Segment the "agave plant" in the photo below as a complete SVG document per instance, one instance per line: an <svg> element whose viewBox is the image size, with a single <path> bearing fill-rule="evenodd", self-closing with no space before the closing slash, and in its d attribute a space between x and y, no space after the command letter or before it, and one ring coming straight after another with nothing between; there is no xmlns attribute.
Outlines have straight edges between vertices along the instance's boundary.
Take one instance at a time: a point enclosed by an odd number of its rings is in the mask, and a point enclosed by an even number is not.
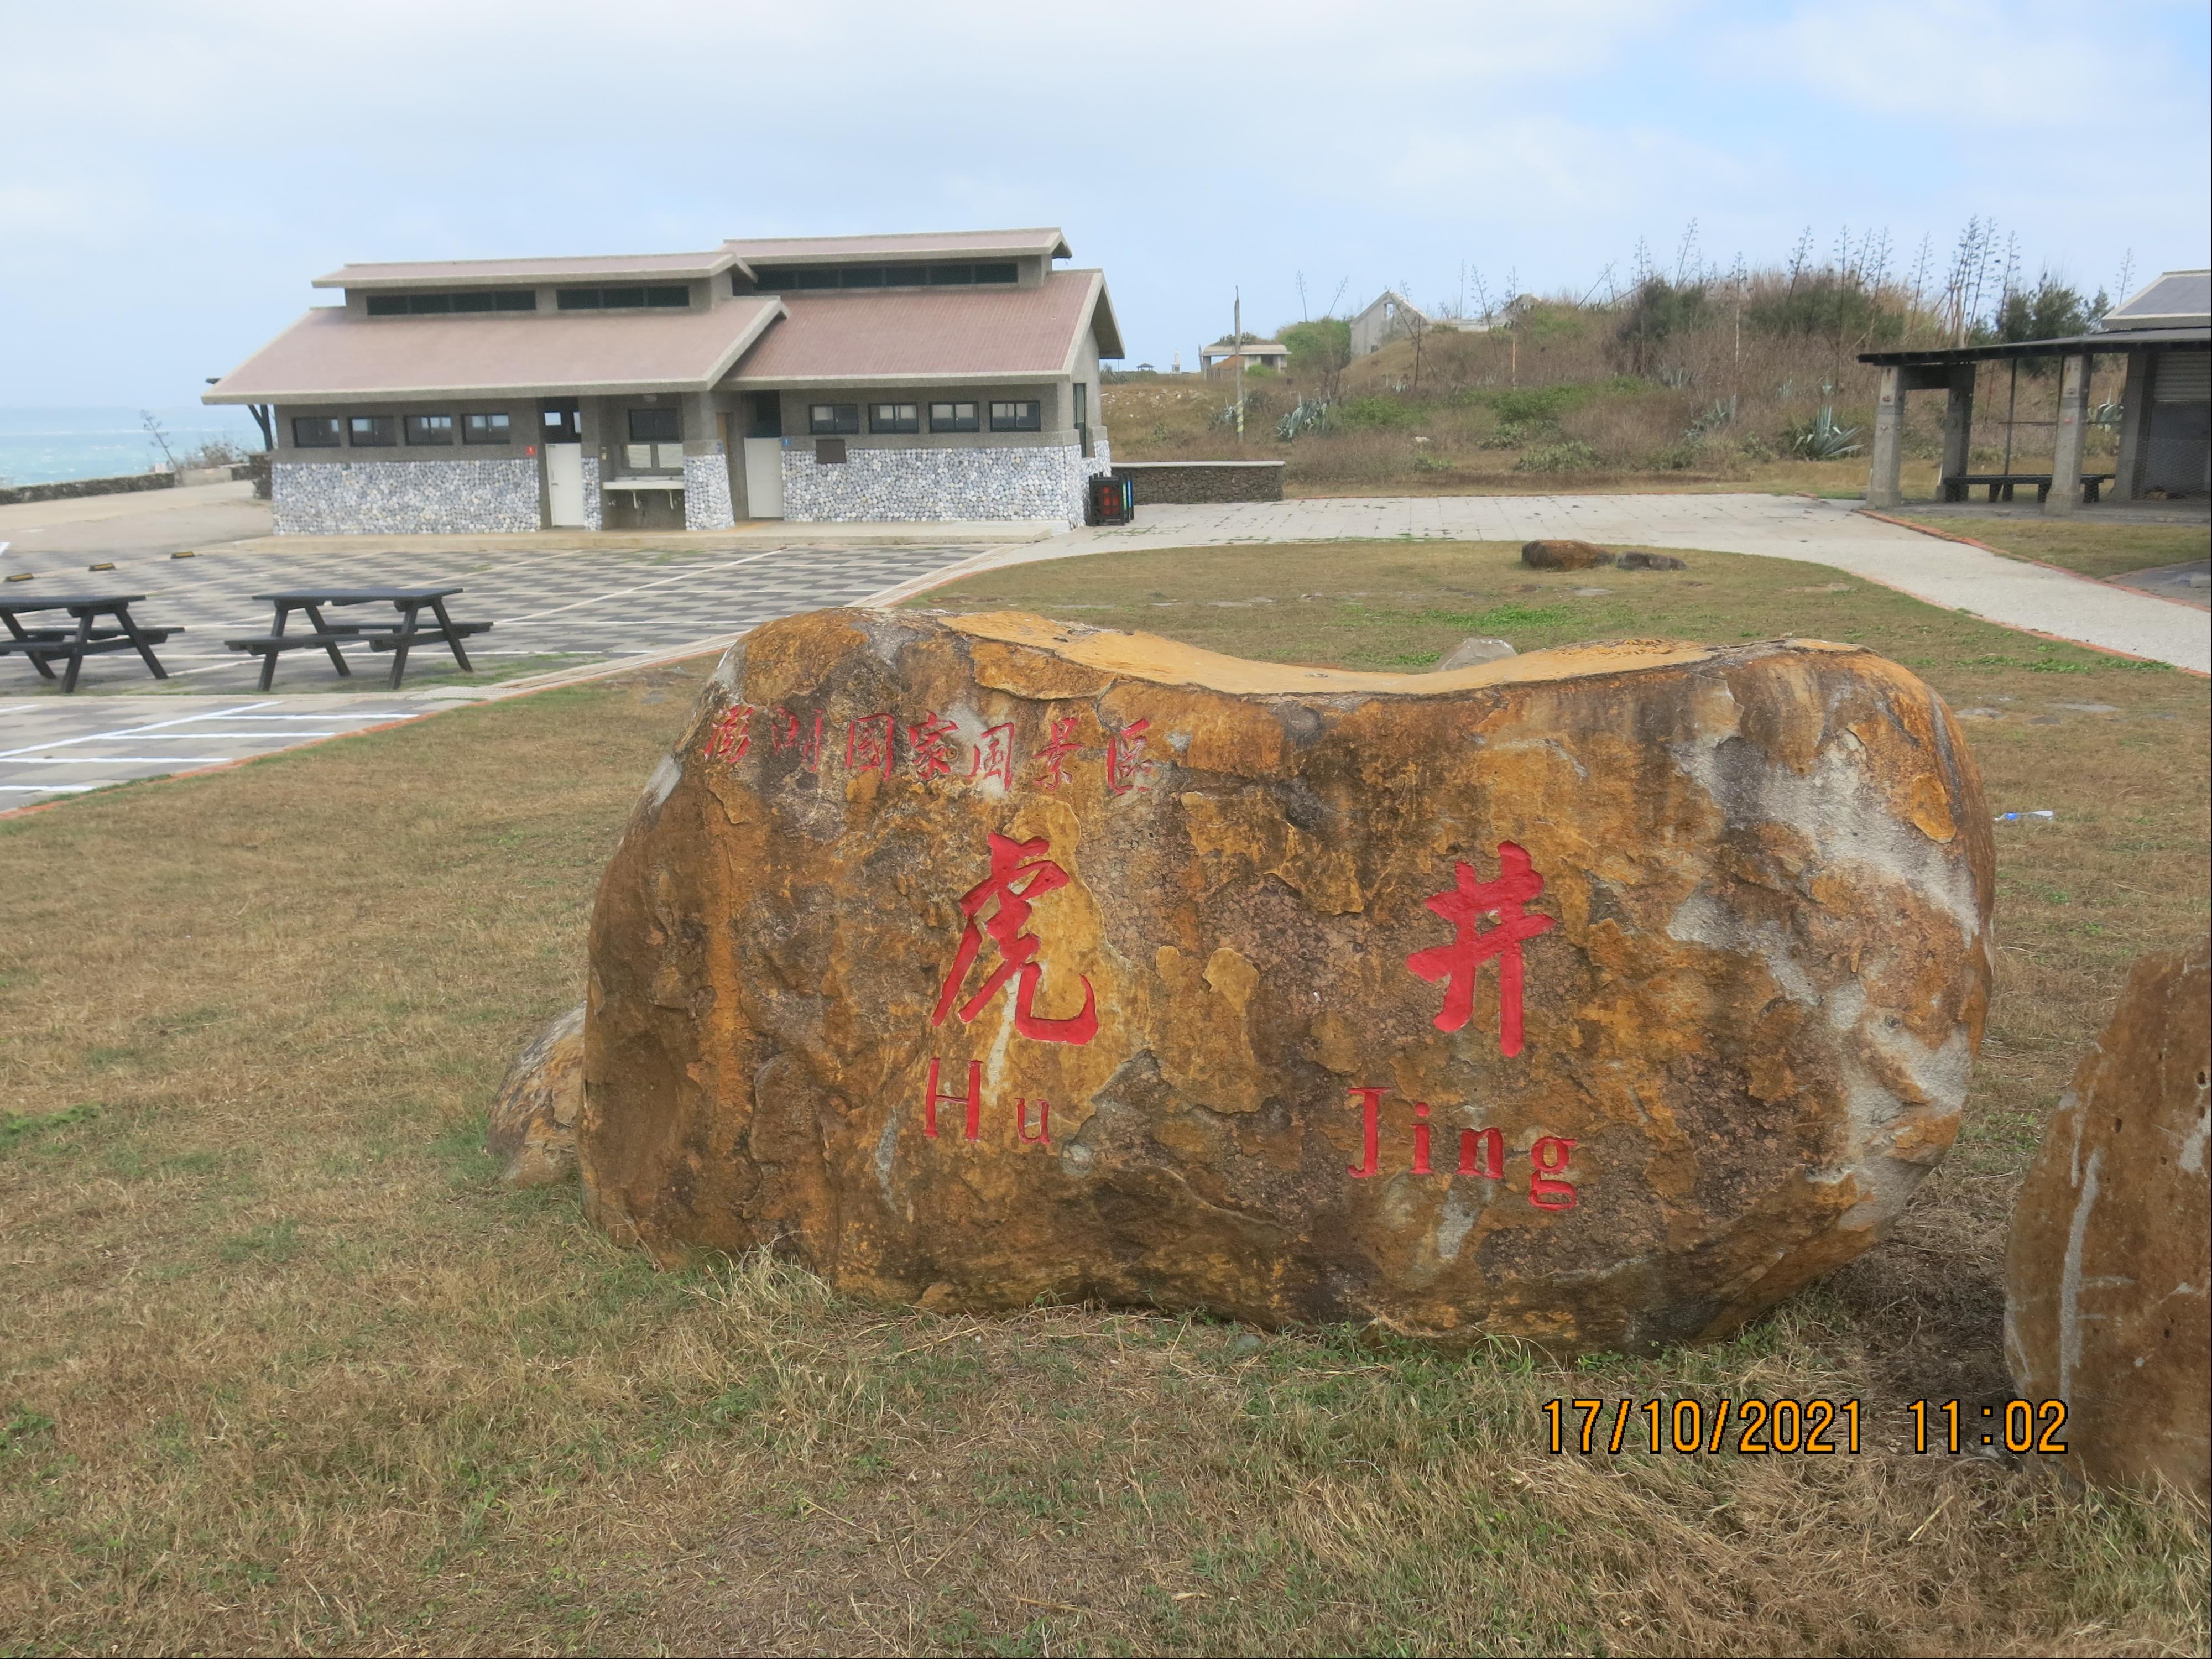
<svg viewBox="0 0 2212 1659"><path fill-rule="evenodd" d="M1812 422L1786 429L1784 435L1786 448L1791 453L1820 461L1839 459L1858 453L1862 446L1856 441L1861 428L1841 427L1836 422L1832 405L1824 405Z"/></svg>
<svg viewBox="0 0 2212 1659"><path fill-rule="evenodd" d="M1331 423L1331 405L1325 400L1309 400L1302 396L1293 409L1285 414L1279 422L1277 430L1279 441L1290 442L1303 434L1322 433L1330 428Z"/></svg>

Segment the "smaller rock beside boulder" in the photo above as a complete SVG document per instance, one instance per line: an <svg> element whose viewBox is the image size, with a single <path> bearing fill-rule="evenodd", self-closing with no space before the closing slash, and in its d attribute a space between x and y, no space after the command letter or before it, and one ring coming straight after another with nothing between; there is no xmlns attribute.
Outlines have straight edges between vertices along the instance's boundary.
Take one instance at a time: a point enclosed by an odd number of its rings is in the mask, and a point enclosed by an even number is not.
<svg viewBox="0 0 2212 1659"><path fill-rule="evenodd" d="M2123 1484L2160 1477L2203 1500L2212 1495L2212 1190L2207 1139L2212 1123L2212 939L2185 952L2151 952L2136 963L2111 1023L2063 1096L2015 1204L2006 1257L2005 1346L2013 1382L2044 1427L2043 1401L2063 1401L2066 1460L2094 1481Z"/></svg>
<svg viewBox="0 0 2212 1659"><path fill-rule="evenodd" d="M1641 550L1631 550L1620 554L1615 562L1619 568L1630 570L1665 571L1682 570L1687 568L1686 561L1674 556Z"/></svg>
<svg viewBox="0 0 2212 1659"><path fill-rule="evenodd" d="M1570 571L1610 566L1614 562L1613 555L1605 549L1588 542L1571 539L1540 539L1525 544L1522 551L1522 563L1529 568Z"/></svg>
<svg viewBox="0 0 2212 1659"><path fill-rule="evenodd" d="M519 1055L506 1077L490 1113L485 1143L488 1152L502 1161L501 1180L513 1186L531 1187L557 1183L576 1172L574 1127L583 1099L583 1034L585 1009L581 1003L550 1024Z"/></svg>
<svg viewBox="0 0 2212 1659"><path fill-rule="evenodd" d="M1493 637L1471 636L1464 640L1441 659L1431 672L1443 672L1466 668L1516 655L1516 649L1509 641Z"/></svg>

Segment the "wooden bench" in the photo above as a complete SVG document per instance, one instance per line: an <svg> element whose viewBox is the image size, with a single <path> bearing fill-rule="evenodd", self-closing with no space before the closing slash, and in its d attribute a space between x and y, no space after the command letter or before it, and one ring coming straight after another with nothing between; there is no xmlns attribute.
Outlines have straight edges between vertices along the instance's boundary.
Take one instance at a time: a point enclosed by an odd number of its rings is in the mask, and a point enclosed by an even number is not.
<svg viewBox="0 0 2212 1659"><path fill-rule="evenodd" d="M181 626L144 628L130 616L130 605L145 596L138 594L88 594L53 596L0 596L0 621L8 630L0 639L0 653L23 653L44 679L54 680L52 661L64 659L67 665L60 685L64 693L75 691L84 657L134 649L155 679L168 678L151 648L186 630ZM63 610L77 620L75 628L24 628L19 619L23 614ZM112 628L94 625L103 617L114 620Z"/></svg>
<svg viewBox="0 0 2212 1659"><path fill-rule="evenodd" d="M1990 502L2013 501L2015 485L2031 484L2036 487L2039 504L2047 500L2054 482L2051 473L1968 473L1942 479L1942 499L1949 502L1968 501L1972 487L1987 486ZM2096 504L2102 484L2111 482L2116 474L2081 474L2082 497L2086 504Z"/></svg>
<svg viewBox="0 0 2212 1659"><path fill-rule="evenodd" d="M275 621L270 633L226 641L229 648L264 655L260 690L268 690L281 653L296 647L325 649L340 676L351 676L338 647L343 642L367 641L373 649L395 653L390 684L395 691L400 686L409 652L417 644L439 643L448 646L462 672L474 672L460 641L490 629L491 622L454 623L446 613L443 599L463 591L458 585L407 588L327 588L289 590L252 596L275 606ZM362 623L325 621L323 607L387 603L398 615L395 622ZM305 612L312 631L296 635L285 632L288 617L295 611ZM434 621L422 626L426 611Z"/></svg>

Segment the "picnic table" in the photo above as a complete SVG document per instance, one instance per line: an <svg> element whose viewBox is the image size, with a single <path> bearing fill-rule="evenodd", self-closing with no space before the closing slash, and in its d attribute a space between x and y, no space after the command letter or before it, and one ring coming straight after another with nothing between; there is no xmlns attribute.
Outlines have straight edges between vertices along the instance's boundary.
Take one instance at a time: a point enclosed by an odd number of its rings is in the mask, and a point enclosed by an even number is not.
<svg viewBox="0 0 2212 1659"><path fill-rule="evenodd" d="M491 622L453 621L447 613L444 600L465 590L457 586L296 589L252 595L252 599L275 606L273 627L268 635L227 639L226 647L264 657L259 689L270 689L280 653L291 649L323 649L339 675L350 678L351 671L340 652L341 644L366 641L373 651L392 651L394 658L389 685L396 690L401 684L410 650L421 644L446 643L462 672L474 672L461 641L491 629ZM389 623L327 622L322 608L384 603L393 605L398 619ZM310 631L287 634L287 623L294 611L304 612ZM428 626L422 619L426 609L434 621Z"/></svg>
<svg viewBox="0 0 2212 1659"><path fill-rule="evenodd" d="M0 621L5 623L9 636L0 639L0 654L21 653L46 681L54 680L53 659L66 658L67 665L60 688L65 694L75 691L85 656L135 648L155 679L169 678L151 648L185 629L181 627L143 628L130 616L130 606L146 595L114 593L19 595L0 593ZM76 621L73 628L23 627L21 616L56 611L65 611ZM112 619L112 626L99 625L102 617Z"/></svg>

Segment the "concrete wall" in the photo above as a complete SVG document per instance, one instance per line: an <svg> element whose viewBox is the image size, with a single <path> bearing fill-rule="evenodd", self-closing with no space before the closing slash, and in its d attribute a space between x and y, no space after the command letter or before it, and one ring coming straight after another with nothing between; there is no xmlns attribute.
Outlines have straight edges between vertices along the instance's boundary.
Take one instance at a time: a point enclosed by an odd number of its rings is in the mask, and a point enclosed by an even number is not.
<svg viewBox="0 0 2212 1659"><path fill-rule="evenodd" d="M309 465L279 459L272 469L272 526L277 534L338 534L497 533L535 531L541 524L539 466L535 459L504 459L407 463L358 460L337 465Z"/></svg>
<svg viewBox="0 0 2212 1659"><path fill-rule="evenodd" d="M1108 468L1115 477L1131 479L1135 506L1274 501L1283 500L1284 462L1192 462L1126 464Z"/></svg>

